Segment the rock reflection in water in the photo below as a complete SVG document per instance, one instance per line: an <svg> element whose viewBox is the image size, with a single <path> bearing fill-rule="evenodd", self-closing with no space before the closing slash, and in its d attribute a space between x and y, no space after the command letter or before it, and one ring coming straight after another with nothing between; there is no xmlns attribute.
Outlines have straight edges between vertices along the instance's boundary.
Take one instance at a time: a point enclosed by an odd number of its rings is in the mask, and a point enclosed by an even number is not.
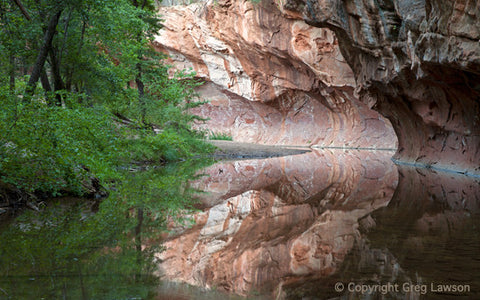
<svg viewBox="0 0 480 300"><path fill-rule="evenodd" d="M397 185L397 169L390 159L391 152L323 150L300 155L259 160L249 160L219 163L206 169L208 176L195 183L196 187L209 192L201 198L204 211L196 215L196 225L168 238L165 244L167 250L158 256L163 260L161 268L164 279L184 282L201 287L215 288L243 295L259 293L272 295L280 292L282 285L289 286L308 279L322 278L336 273L349 252L360 237L358 220L375 210L388 204Z"/></svg>
<svg viewBox="0 0 480 300"><path fill-rule="evenodd" d="M338 272L331 277L315 281L306 280L300 283L283 286L283 297L290 299L296 299L304 297L311 299L326 299L340 296L338 299L480 299L480 217L480 179L456 174L435 172L427 169L399 166L399 183L394 195L388 206L377 210L359 221L361 234ZM361 292L335 293L336 282L342 282L346 291L350 282L356 285L383 286L397 284L398 288L391 287L389 291L384 292L378 291L369 295ZM460 290L456 292L442 292L438 285L456 287Z"/></svg>

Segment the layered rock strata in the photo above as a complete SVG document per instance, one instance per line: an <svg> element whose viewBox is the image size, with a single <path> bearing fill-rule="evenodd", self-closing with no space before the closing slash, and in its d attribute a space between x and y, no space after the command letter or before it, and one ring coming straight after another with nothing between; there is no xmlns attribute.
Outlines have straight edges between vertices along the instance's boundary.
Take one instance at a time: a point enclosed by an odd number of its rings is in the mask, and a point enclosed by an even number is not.
<svg viewBox="0 0 480 300"><path fill-rule="evenodd" d="M203 172L208 175L194 186L210 193L201 198L206 211L195 215L196 225L172 236L164 242L167 251L159 254L163 278L209 288L213 287L235 293L245 295L254 291L272 293L283 285L301 281L305 278L323 278L336 272L358 236L358 220L378 208L387 205L397 184L397 171L386 152L363 152L347 153L339 151L314 152L300 155L262 160L250 160L219 163L208 168Z"/></svg>
<svg viewBox="0 0 480 300"><path fill-rule="evenodd" d="M250 101L235 94L227 91L212 83L208 82L198 88L198 92L210 102L191 110L193 114L210 118L204 123L197 123L195 127L201 130L205 130L209 133L224 134L231 136L234 141L252 143L276 145L296 145L323 146L386 149L396 149L396 138L389 122L358 101L348 100L335 110L319 101L314 95L299 91L289 91L266 104L256 101ZM343 92L348 96L348 91Z"/></svg>
<svg viewBox="0 0 480 300"><path fill-rule="evenodd" d="M390 119L399 139L399 146L396 158L406 162L480 175L480 1L470 0L443 1L439 0L424 1L420 0L402 1L398 0L378 1L304 0L287 0L277 2L287 16L295 16L314 26L330 29L335 32L343 55L353 70L357 84L357 90L361 100Z"/></svg>
<svg viewBox="0 0 480 300"><path fill-rule="evenodd" d="M390 120L398 137L399 145L396 158L404 162L476 175L480 174L480 37L480 1L400 0L378 1L301 0L263 1L257 5L247 1L219 1L209 4L164 10L166 28L157 40L173 55L177 65L193 67L202 76L243 97L267 102L291 90L312 93L324 104L335 104L333 110L346 112L335 105L345 102L351 103L357 98L338 93L338 88L356 87L356 94L365 105L378 111ZM340 118L348 121L350 116Z"/></svg>
<svg viewBox="0 0 480 300"><path fill-rule="evenodd" d="M158 50L169 54L171 63L178 69L191 69L196 72L196 76L214 84L209 84L199 89L201 97L212 102L192 112L211 119L206 124L199 124L198 128L232 135L235 141L271 144L310 145L346 147L396 148L396 137L388 121L359 101L353 92L355 84L352 71L340 53L337 40L330 30L313 27L300 20L285 17L274 3L255 4L249 1L220 1L162 8L160 12L164 20L164 27L159 33L154 43Z"/></svg>

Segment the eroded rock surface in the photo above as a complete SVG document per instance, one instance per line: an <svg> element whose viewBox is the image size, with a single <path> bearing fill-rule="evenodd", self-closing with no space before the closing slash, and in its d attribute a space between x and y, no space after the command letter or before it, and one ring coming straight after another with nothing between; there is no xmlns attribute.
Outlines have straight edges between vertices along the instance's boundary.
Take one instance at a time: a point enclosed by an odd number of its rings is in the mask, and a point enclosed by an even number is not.
<svg viewBox="0 0 480 300"><path fill-rule="evenodd" d="M197 221L194 227L171 236L164 244L168 250L158 255L162 260L161 267L163 278L185 282L198 286L210 288L214 287L246 296L253 291L271 293L284 284L292 284L307 277L321 278L335 273L352 247L358 234L358 220L378 208L387 205L397 184L397 170L389 158L390 152L347 152L326 150L320 152L316 151L300 155L264 160L249 160L219 163L208 168L203 173L210 175L195 184L197 188L210 192L201 198L205 211L194 216Z"/></svg>
<svg viewBox="0 0 480 300"><path fill-rule="evenodd" d="M198 129L209 130L216 133L223 133L232 137L234 141L276 145L313 145L324 146L378 148L396 149L396 138L389 122L368 108L357 100L349 100L337 105L337 109L332 109L318 100L315 96L304 92L289 92L267 103L251 101L224 90L211 83L206 83L197 90L204 97L211 101L207 104L203 105L192 110L194 114L210 118L207 122L194 125ZM345 90L344 95L353 99L353 95L348 95L349 91Z"/></svg>
<svg viewBox="0 0 480 300"><path fill-rule="evenodd" d="M396 157L404 161L480 175L480 1L470 0L443 1L439 0L427 1L418 0L398 1L285 0L279 4L288 15L300 17L312 25L333 30L338 38L340 49L353 70L357 83L357 90L362 101L380 112L391 120L399 140L399 147Z"/></svg>
<svg viewBox="0 0 480 300"><path fill-rule="evenodd" d="M164 20L164 28L159 33L154 43L158 50L172 55L170 60L178 69L191 68L196 71L197 76L211 83L199 88L200 96L212 102L192 112L211 119L205 124L199 124L198 128L232 135L235 141L271 144L310 145L348 147L396 148L396 138L389 121L371 110L354 95L355 83L353 73L340 52L336 38L329 29L316 28L293 16L287 16L272 2L256 4L250 1L226 1L222 0L184 6L166 7L159 10Z"/></svg>
<svg viewBox="0 0 480 300"><path fill-rule="evenodd" d="M243 97L268 102L292 90L306 92L318 99L336 112L347 112L344 108L334 106L345 101L351 103L356 99L351 91L346 97L341 91L355 87L361 101L385 116L391 121L399 140L397 159L411 163L479 175L480 169L480 1L470 0L443 1L439 0L380 1L302 0L263 1L255 5L247 1L220 1L209 5L203 4L186 8L170 8L163 11L166 18L166 28L158 40L169 53L176 55L174 59L179 66L191 66L202 76ZM348 111L342 120L351 120Z"/></svg>
<svg viewBox="0 0 480 300"><path fill-rule="evenodd" d="M272 3L255 5L250 1L225 1L221 0L194 4L187 6L163 7L159 12L163 19L164 28L160 31L155 41L159 49L165 49L172 56L172 60L179 69L188 68L194 69L199 77L205 78L246 99L268 102L290 90L313 91L321 87L353 87L355 83L352 71L341 55L336 38L330 30L312 27L301 20L285 19L279 9Z"/></svg>

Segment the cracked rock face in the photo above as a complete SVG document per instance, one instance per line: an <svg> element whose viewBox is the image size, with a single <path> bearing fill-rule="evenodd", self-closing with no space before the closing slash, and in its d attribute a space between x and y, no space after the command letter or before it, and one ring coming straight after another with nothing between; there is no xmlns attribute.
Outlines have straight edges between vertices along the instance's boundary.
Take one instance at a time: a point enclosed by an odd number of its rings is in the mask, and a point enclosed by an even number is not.
<svg viewBox="0 0 480 300"><path fill-rule="evenodd" d="M308 25L295 14L289 15L272 2L254 4L250 1L221 1L198 3L186 6L165 7L160 10L165 25L153 42L158 50L169 54L171 63L178 69L190 68L196 71L197 76L210 83L199 89L201 97L211 102L191 112L211 119L205 124L199 124L197 128L231 134L236 141L270 144L337 146L384 148L396 148L397 139L389 121L370 109L355 96L354 89L355 85L354 74L340 52L337 39L331 30Z"/></svg>
<svg viewBox="0 0 480 300"><path fill-rule="evenodd" d="M403 161L480 175L480 1L470 0L443 1L439 0L379 1L301 0L286 0L279 4L288 15L301 17L310 25L333 30L338 38L340 49L353 70L357 83L357 90L362 101L391 120L399 140L399 146L396 157Z"/></svg>

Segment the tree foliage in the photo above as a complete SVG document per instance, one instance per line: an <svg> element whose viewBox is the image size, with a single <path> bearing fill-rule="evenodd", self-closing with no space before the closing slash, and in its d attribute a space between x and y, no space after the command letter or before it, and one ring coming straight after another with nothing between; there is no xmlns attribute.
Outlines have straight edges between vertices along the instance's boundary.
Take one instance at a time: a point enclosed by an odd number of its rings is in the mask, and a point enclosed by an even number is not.
<svg viewBox="0 0 480 300"><path fill-rule="evenodd" d="M44 192L56 195L64 191L81 195L90 176L94 176L106 183L120 178L116 167L133 162L162 162L182 159L205 151L206 147L196 139L202 136L190 129L190 123L195 117L184 113L192 104L194 82L190 74L182 73L173 78L168 76L168 67L163 62L163 56L151 48L152 35L161 27L159 18L155 15L151 1L122 0L118 1L85 0L75 1L39 0L6 1L1 0L0 5L0 42L0 67L8 72L1 72L0 99L3 109L0 113L0 180L30 193Z"/></svg>
<svg viewBox="0 0 480 300"><path fill-rule="evenodd" d="M166 228L167 221L178 216L180 212L191 208L193 191L186 184L199 166L186 161L212 150L202 141L203 135L191 129L190 123L198 117L186 113L189 108L201 104L195 99L193 74L181 72L169 77L169 68L163 61L165 57L152 49L152 38L161 25L151 0L122 0L114 1L92 0L0 0L0 121L0 210L7 205L14 206L21 202L36 200L41 212L29 212L16 219L8 228L0 233L2 242L0 248L0 272L6 276L26 276L42 278L34 288L19 292L15 285L24 286L17 280L10 285L0 285L0 291L13 298L37 297L56 298L71 296L75 298L117 298L146 297L145 291L135 291L140 274L152 274L155 247L146 247L146 242ZM100 184L111 195L103 201L84 202L49 204L47 209L40 208L42 198L65 195L98 195ZM108 294L105 285L129 286L130 290ZM67 276L75 276L79 280L68 294L65 289ZM90 278L87 274L100 274L105 281ZM182 165L165 166L166 162L185 161ZM90 291L84 288L87 281Z"/></svg>

